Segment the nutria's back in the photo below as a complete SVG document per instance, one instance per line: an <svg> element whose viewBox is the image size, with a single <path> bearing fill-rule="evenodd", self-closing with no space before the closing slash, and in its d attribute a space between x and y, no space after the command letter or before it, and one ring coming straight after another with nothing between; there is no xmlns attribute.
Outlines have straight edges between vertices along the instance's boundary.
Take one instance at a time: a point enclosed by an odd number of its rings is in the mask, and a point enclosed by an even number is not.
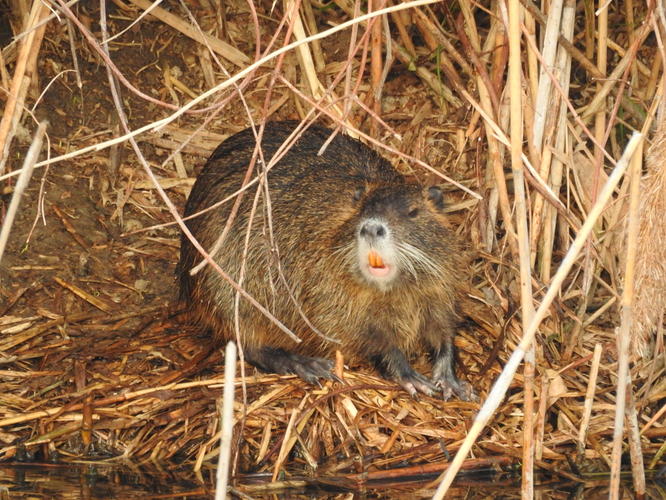
<svg viewBox="0 0 666 500"><path fill-rule="evenodd" d="M297 345L251 305L242 298L238 305L241 339L248 359L260 368L281 373L296 372L308 381L329 375L330 363L309 356L327 355L338 347L349 358L372 359L385 374L411 390L431 391L433 386L453 386L453 392L466 392L450 370L458 288L464 276L461 243L444 225L442 192L438 187L425 188L406 181L387 161L361 143L340 133L329 143L323 155L317 154L332 132L320 126L310 127L267 174L268 199L264 188L257 199L255 186L245 193L237 215L220 251L214 256L220 267L304 341ZM202 259L187 238L183 238L179 268L182 300L188 304L195 319L212 330L219 339L234 339L235 293L209 265L193 277L187 272ZM184 211L187 217L228 197L240 189L255 147L254 134L248 129L227 139L214 152L195 183ZM234 200L186 222L204 248L211 249L223 230ZM434 350L436 360L443 358L437 380L428 385L410 368L405 355L424 347ZM267 124L261 145L267 163L294 129L298 122L276 122ZM304 315L317 330L340 341L339 346L326 341L309 327ZM263 164L258 160L254 173L263 171ZM250 214L255 211L249 234Z"/></svg>

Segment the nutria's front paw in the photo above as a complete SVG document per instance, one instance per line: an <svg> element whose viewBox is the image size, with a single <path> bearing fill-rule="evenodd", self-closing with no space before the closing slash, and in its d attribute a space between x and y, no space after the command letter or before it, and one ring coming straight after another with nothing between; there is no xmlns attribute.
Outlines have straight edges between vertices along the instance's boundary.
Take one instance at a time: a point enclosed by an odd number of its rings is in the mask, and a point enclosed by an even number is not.
<svg viewBox="0 0 666 500"><path fill-rule="evenodd" d="M339 379L333 372L333 361L322 358L306 356L281 349L268 346L264 346L258 349L247 349L246 354L246 359L252 364L261 370L269 373L286 374L295 374L305 381L311 384L320 386L319 379L323 379L339 381Z"/></svg>
<svg viewBox="0 0 666 500"><path fill-rule="evenodd" d="M338 377L332 372L334 364L333 361L323 358L300 356L298 360L292 360L291 369L296 374L305 381L313 385L321 386L319 379L323 379L340 381Z"/></svg>
<svg viewBox="0 0 666 500"><path fill-rule="evenodd" d="M436 386L442 397L445 401L449 399L454 395L458 397L462 401L476 402L480 400L475 393L473 387L468 382L459 380L452 377L440 377L431 381Z"/></svg>

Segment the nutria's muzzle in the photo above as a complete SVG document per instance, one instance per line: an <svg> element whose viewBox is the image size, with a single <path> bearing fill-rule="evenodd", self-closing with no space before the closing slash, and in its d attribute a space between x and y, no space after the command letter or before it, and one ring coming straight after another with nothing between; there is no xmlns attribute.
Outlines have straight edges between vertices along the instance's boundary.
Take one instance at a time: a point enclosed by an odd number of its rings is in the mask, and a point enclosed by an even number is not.
<svg viewBox="0 0 666 500"><path fill-rule="evenodd" d="M369 218L362 221L359 225L357 237L359 267L363 276L372 284L384 290L394 280L397 271L394 245L391 232L387 223L381 219Z"/></svg>

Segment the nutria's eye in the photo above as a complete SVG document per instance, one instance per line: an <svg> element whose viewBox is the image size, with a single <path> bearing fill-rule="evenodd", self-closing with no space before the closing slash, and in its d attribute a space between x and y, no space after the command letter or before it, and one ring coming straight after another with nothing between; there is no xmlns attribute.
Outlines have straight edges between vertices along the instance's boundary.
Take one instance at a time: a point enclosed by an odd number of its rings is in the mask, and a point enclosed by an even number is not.
<svg viewBox="0 0 666 500"><path fill-rule="evenodd" d="M414 218L419 214L419 210L418 208L414 208L408 212L408 217L413 218Z"/></svg>
<svg viewBox="0 0 666 500"><path fill-rule="evenodd" d="M440 209L440 210L444 208L444 197L443 192L440 186L435 185L429 187L427 191L427 198L433 203L436 208Z"/></svg>

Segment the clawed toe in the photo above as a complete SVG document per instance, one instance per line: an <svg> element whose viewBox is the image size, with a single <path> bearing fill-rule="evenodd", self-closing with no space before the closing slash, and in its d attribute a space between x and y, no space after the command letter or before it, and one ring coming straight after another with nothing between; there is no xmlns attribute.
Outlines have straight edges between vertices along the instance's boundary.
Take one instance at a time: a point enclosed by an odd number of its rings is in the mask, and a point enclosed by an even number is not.
<svg viewBox="0 0 666 500"><path fill-rule="evenodd" d="M308 383L314 385L321 386L320 379L340 381L333 371L334 363L330 360L322 358L305 356L278 348L264 346L259 349L246 351L246 358L247 360L262 371L280 374L295 374Z"/></svg>
<svg viewBox="0 0 666 500"><path fill-rule="evenodd" d="M442 398L446 401L455 395L462 401L473 402L477 402L479 399L472 387L468 382L453 379L449 377L450 378L443 378L433 379L432 382L436 387Z"/></svg>
<svg viewBox="0 0 666 500"><path fill-rule="evenodd" d="M412 372L397 379L397 383L409 393L411 397L416 398L418 397L418 393L421 393L430 396L434 395L438 390L437 386L431 382L428 378L413 370Z"/></svg>
<svg viewBox="0 0 666 500"><path fill-rule="evenodd" d="M303 380L313 385L317 385L321 387L320 379L333 380L339 381L339 378L332 372L333 366L333 362L327 359L311 357L303 357L296 363L294 363L293 368L294 372Z"/></svg>

